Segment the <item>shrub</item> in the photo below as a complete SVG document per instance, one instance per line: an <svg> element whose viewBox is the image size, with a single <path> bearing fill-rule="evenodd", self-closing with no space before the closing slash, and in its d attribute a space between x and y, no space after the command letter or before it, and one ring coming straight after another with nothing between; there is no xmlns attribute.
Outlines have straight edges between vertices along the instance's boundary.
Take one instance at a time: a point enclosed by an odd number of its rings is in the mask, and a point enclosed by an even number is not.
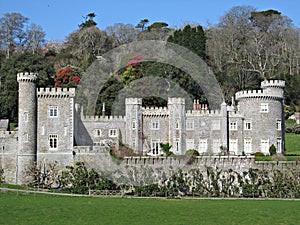
<svg viewBox="0 0 300 225"><path fill-rule="evenodd" d="M276 146L275 148L274 144L272 144L269 149L270 156L271 155L277 154L276 153Z"/></svg>
<svg viewBox="0 0 300 225"><path fill-rule="evenodd" d="M263 156L265 155L261 152L256 152L255 151L254 156Z"/></svg>
<svg viewBox="0 0 300 225"><path fill-rule="evenodd" d="M193 149L188 149L190 150L186 151L185 155L188 156L199 156L200 155L198 151Z"/></svg>

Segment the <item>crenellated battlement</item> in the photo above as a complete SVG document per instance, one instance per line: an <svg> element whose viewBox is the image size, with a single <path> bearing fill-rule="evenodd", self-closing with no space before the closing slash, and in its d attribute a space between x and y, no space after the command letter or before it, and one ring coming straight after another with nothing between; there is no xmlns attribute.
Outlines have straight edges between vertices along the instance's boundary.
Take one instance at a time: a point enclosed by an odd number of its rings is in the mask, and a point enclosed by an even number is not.
<svg viewBox="0 0 300 225"><path fill-rule="evenodd" d="M184 98L176 97L178 98L172 97L174 98L168 98L168 104L185 104L185 99Z"/></svg>
<svg viewBox="0 0 300 225"><path fill-rule="evenodd" d="M187 110L186 113L187 118L189 116L208 116L212 115L213 116L217 116L221 115L221 114L220 110Z"/></svg>
<svg viewBox="0 0 300 225"><path fill-rule="evenodd" d="M274 88L284 88L285 86L285 81L279 80L266 80L262 82L261 83L261 88L263 89L271 87Z"/></svg>
<svg viewBox="0 0 300 225"><path fill-rule="evenodd" d="M35 73L30 73L27 72L23 73L18 73L17 76L17 81L20 82L36 82L37 80L37 74Z"/></svg>
<svg viewBox="0 0 300 225"><path fill-rule="evenodd" d="M38 88L37 90L37 94L38 98L66 98L75 97L75 88L59 88L55 87L57 88Z"/></svg>
<svg viewBox="0 0 300 225"><path fill-rule="evenodd" d="M263 89L265 90L255 90L241 91L236 93L235 96L236 100L238 100L246 98L270 98L279 99L283 99L283 93L279 92L275 92L271 90L267 89Z"/></svg>
<svg viewBox="0 0 300 225"><path fill-rule="evenodd" d="M145 107L147 108L142 108L143 117L144 116L169 116L169 111L167 107Z"/></svg>
<svg viewBox="0 0 300 225"><path fill-rule="evenodd" d="M237 92L235 95L237 100L248 98L263 98L276 99L280 100L283 99L283 89L285 86L285 81L277 80L268 80L270 81L264 80L266 81L261 82L261 86L262 90L250 90Z"/></svg>
<svg viewBox="0 0 300 225"><path fill-rule="evenodd" d="M123 116L100 116L96 115L98 116L81 116L81 120L84 122L106 122L106 121L110 122L119 121L123 122L125 121L125 117Z"/></svg>

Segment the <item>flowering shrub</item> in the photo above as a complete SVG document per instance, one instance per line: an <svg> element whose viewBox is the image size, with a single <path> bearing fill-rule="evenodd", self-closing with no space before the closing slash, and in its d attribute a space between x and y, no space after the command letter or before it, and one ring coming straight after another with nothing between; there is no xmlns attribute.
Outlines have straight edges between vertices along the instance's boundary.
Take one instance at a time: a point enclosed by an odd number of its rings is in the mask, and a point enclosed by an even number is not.
<svg viewBox="0 0 300 225"><path fill-rule="evenodd" d="M76 69L69 67L64 67L66 68L59 69L56 71L55 82L55 87L75 87L79 84L81 79L80 78L78 73L79 73Z"/></svg>

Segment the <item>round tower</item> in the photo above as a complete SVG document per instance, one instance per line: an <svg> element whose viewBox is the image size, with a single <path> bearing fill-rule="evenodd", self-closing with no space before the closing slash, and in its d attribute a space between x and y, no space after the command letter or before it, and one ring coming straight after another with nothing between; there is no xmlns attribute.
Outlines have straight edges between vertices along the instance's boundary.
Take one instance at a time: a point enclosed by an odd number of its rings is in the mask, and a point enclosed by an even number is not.
<svg viewBox="0 0 300 225"><path fill-rule="evenodd" d="M17 80L19 84L19 92L18 115L18 144L17 167L17 172L16 177L17 184L26 184L33 180L33 174L30 173L30 169L35 165L37 156L37 104L36 91L36 87L37 75L33 73L17 73Z"/></svg>
<svg viewBox="0 0 300 225"><path fill-rule="evenodd" d="M262 81L261 86L262 90L241 91L236 93L236 99L238 102L238 110L243 116L243 123L244 153L252 153L260 151L265 154L269 154L269 149L272 144L277 148L277 153L283 153L285 144L284 143L284 92L285 82L280 80L272 80L268 81Z"/></svg>

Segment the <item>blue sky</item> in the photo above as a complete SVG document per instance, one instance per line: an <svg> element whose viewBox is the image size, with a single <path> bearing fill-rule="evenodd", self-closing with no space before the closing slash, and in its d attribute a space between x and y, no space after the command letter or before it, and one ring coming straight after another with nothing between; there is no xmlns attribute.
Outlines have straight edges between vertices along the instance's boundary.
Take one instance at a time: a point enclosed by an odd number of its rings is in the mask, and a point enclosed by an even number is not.
<svg viewBox="0 0 300 225"><path fill-rule="evenodd" d="M46 34L46 40L64 40L66 36L77 29L79 24L84 21L82 17L93 11L97 15L95 19L101 29L118 22L129 23L135 25L142 19L146 18L150 20L150 24L153 22L162 21L166 22L172 27L181 25L185 22L197 22L206 27L208 22L215 24L220 20L218 19L234 6L251 5L260 11L270 9L274 9L279 11L293 20L296 27L300 27L300 0L203 0L164 0L153 0L149 1L133 0L124 1L118 0L51 0L0 0L0 13L1 17L6 13L18 12L29 18L31 23L35 23L42 26Z"/></svg>

